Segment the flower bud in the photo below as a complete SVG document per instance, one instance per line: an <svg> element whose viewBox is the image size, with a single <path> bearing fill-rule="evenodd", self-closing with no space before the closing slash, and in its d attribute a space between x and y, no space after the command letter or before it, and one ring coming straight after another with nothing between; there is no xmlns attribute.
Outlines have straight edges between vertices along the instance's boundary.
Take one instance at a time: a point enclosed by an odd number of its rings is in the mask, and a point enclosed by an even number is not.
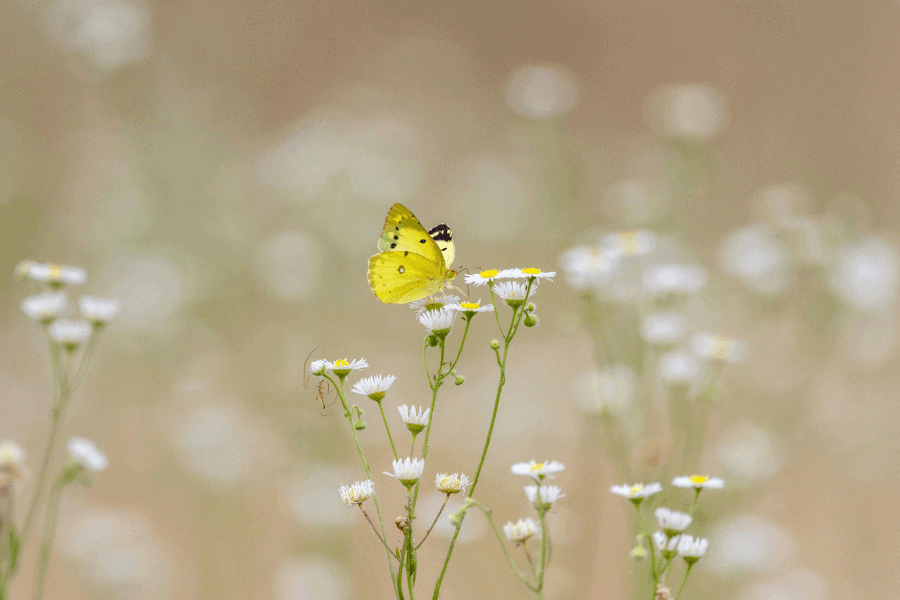
<svg viewBox="0 0 900 600"><path fill-rule="evenodd" d="M539 322L539 318L536 314L532 313L526 313L524 319L524 325L527 327L532 327L536 326Z"/></svg>
<svg viewBox="0 0 900 600"><path fill-rule="evenodd" d="M495 339L491 341L490 345L491 349L496 350L494 351L499 350L500 346L500 342Z"/></svg>
<svg viewBox="0 0 900 600"><path fill-rule="evenodd" d="M457 375L454 380L454 384L458 386L462 385L465 381L466 380L465 376L459 375Z"/></svg>

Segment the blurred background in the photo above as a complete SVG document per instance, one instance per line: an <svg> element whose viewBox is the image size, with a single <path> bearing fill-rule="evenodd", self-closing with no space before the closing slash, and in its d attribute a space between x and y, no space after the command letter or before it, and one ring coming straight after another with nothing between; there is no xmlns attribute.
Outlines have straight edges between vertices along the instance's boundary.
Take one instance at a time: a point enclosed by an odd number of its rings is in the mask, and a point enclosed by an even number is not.
<svg viewBox="0 0 900 600"><path fill-rule="evenodd" d="M259 598L343 600L392 597L379 548L361 516L341 505L337 485L364 478L339 410L304 385L305 358L366 357L372 373L399 376L385 404L393 426L402 426L393 406L429 400L421 362L422 330L407 307L381 305L367 288L366 267L391 203L402 202L428 227L446 221L457 244L457 265L472 268L535 266L559 271L563 252L613 231L638 228L655 233L650 261L699 264L707 282L683 310L692 331L708 330L746 341L746 359L725 369L702 466L729 486L704 506L703 526L712 548L689 582L685 597L796 600L871 598L896 587L896 499L900 486L897 325L900 123L897 119L900 5L896 2L741 0L480 3L87 0L9 1L0 6L0 206L0 317L0 437L21 443L34 474L50 424L50 367L41 333L18 309L26 290L11 274L24 257L86 267L86 293L120 298L123 314L107 331L62 433L92 438L110 457L110 468L65 497L46 595L79 599ZM629 401L636 375L628 369L598 373L577 290L562 275L539 289L540 327L522 332L513 347L499 423L478 494L502 523L529 514L511 463L548 457L567 463L557 482L567 494L550 518L556 545L547 598L623 598L636 568L626 557L634 539L628 503L607 491L616 481L589 419L598 402ZM497 370L486 344L496 334L487 318L475 330L459 368L469 381L443 391L425 479L438 470L473 472L488 421ZM446 600L524 597L480 515L468 519L443 587ZM419 594L430 589L449 537L445 526L420 553ZM374 472L389 469L389 448L374 413L361 437ZM402 510L401 487L376 476L389 521ZM30 555L12 597L31 589ZM422 514L434 514L442 498L435 494Z"/></svg>

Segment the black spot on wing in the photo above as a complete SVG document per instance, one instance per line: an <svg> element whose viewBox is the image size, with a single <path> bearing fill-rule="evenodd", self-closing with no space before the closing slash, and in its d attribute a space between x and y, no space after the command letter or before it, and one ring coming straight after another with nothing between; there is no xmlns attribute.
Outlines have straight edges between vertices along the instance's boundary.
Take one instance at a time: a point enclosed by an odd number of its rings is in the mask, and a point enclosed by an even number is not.
<svg viewBox="0 0 900 600"><path fill-rule="evenodd" d="M437 241L452 241L452 232L446 224L439 224L433 228L428 232L431 237Z"/></svg>
<svg viewBox="0 0 900 600"><path fill-rule="evenodd" d="M426 241L425 239L421 239L420 242L420 243L424 244Z"/></svg>
<svg viewBox="0 0 900 600"><path fill-rule="evenodd" d="M391 249L395 248L397 244L395 243L391 243L390 246Z"/></svg>

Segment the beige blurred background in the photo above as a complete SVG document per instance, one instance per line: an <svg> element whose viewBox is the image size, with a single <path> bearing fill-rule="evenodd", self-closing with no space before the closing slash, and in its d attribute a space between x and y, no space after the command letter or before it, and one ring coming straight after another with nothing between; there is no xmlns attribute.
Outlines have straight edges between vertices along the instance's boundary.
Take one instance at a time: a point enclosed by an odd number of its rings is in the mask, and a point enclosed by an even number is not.
<svg viewBox="0 0 900 600"><path fill-rule="evenodd" d="M402 201L427 225L447 221L457 242L457 264L472 268L532 266L558 270L560 253L608 231L638 226L659 232L665 258L700 263L709 283L686 311L695 326L746 340L747 360L727 370L704 464L730 486L705 507L711 552L691 580L685 597L811 600L888 597L896 586L897 493L900 486L897 390L898 256L900 5L896 2L749 0L457 3L247 1L10 0L0 8L0 273L8 273L0 300L0 436L21 443L35 472L49 423L49 366L41 336L17 307L26 290L11 275L21 258L78 264L88 270L87 292L120 298L124 312L109 329L63 432L93 438L111 460L92 488L71 490L64 501L47 598L346 600L391 597L382 554L363 519L339 503L337 484L362 478L343 419L303 384L304 358L366 357L373 373L396 374L387 414L400 427L393 405L427 402L420 352L422 330L406 307L380 305L366 286L366 267L390 204ZM578 400L594 358L579 319L578 295L560 278L539 290L540 327L524 332L513 347L501 419L478 496L505 522L525 515L525 500L508 466L519 460L555 458L569 467L557 481L568 494L551 517L557 543L547 598L621 598L631 579L631 518L625 502L607 493L613 479ZM444 391L427 470L474 471L497 375L485 345L496 334L485 320L459 366L468 383ZM450 565L443 599L524 598L481 518L472 517ZM372 411L362 438L375 472L388 469L389 447ZM428 594L448 537L441 531L420 556L419 594ZM381 476L388 516L402 509L400 489ZM774 234L787 223L802 234L799 251ZM671 128L685 127L700 153L684 153ZM28 593L34 556L29 556L12 595ZM675 84L698 84L667 113Z"/></svg>

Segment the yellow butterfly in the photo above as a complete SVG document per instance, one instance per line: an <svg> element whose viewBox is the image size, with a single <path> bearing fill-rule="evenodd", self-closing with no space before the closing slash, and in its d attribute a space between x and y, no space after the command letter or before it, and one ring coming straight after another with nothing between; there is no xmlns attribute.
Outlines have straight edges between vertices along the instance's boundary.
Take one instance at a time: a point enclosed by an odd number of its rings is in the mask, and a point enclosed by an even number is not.
<svg viewBox="0 0 900 600"><path fill-rule="evenodd" d="M427 231L408 209L397 202L389 211L378 244L380 252L369 259L368 268L368 279L373 293L383 303L399 304L412 302L438 292L456 276L456 272L450 269L455 255L455 248L452 238L452 233L447 225L441 224Z"/></svg>

